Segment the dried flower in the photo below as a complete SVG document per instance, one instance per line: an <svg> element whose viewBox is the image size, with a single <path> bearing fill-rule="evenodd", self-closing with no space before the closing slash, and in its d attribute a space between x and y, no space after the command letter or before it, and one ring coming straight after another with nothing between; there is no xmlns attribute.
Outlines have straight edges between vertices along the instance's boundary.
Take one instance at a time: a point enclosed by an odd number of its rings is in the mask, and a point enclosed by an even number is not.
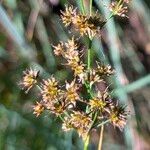
<svg viewBox="0 0 150 150"><path fill-rule="evenodd" d="M122 106L118 106L118 104L111 110L110 115L109 117L111 122L112 122L113 125L118 127L122 130L126 124L128 114L130 113L124 109L126 108Z"/></svg>
<svg viewBox="0 0 150 150"><path fill-rule="evenodd" d="M90 86L91 88L93 84L96 83L103 81L103 80L99 74L98 75L95 69L89 69L91 70L87 72L86 75L87 76L85 80L87 80L89 82Z"/></svg>
<svg viewBox="0 0 150 150"><path fill-rule="evenodd" d="M109 65L105 65L97 62L97 66L96 71L101 77L104 76L108 76L113 75L115 71L113 70L115 69L111 69L113 68Z"/></svg>
<svg viewBox="0 0 150 150"><path fill-rule="evenodd" d="M72 128L73 130L73 126L71 122L70 121L70 117L66 117L65 116L64 121L62 125L62 129L66 132L71 130Z"/></svg>
<svg viewBox="0 0 150 150"><path fill-rule="evenodd" d="M106 22L105 23L105 19L104 19L99 15L96 13L97 14L88 17L88 16L80 14L78 16L77 14L73 21L74 27L75 25L76 30L80 32L81 36L86 35L91 39L93 39L94 36L100 33L100 30Z"/></svg>
<svg viewBox="0 0 150 150"><path fill-rule="evenodd" d="M59 56L63 54L64 50L64 46L62 42L60 42L57 46L53 46L54 50L54 54L57 56Z"/></svg>
<svg viewBox="0 0 150 150"><path fill-rule="evenodd" d="M111 3L109 8L110 10L113 14L113 15L117 15L121 17L127 17L126 13L128 12L128 7L126 6L125 5L129 3L131 0L120 0L117 2L115 1L114 3L114 1Z"/></svg>
<svg viewBox="0 0 150 150"><path fill-rule="evenodd" d="M62 10L61 13L62 13L61 17L62 21L65 25L66 26L67 26L71 25L73 20L74 16L76 16L76 9L73 8L73 6L68 6L64 7L66 8L64 12Z"/></svg>
<svg viewBox="0 0 150 150"><path fill-rule="evenodd" d="M64 113L65 109L65 106L62 104L64 103L58 102L54 104L53 107L55 109L51 109L51 112L55 114L57 116L58 116L63 113Z"/></svg>
<svg viewBox="0 0 150 150"><path fill-rule="evenodd" d="M99 99L96 97L94 97L94 98L90 100L89 105L92 107L90 108L96 110L100 110L104 109L105 105L106 107L106 102L101 99Z"/></svg>
<svg viewBox="0 0 150 150"><path fill-rule="evenodd" d="M93 110L100 110L102 112L109 112L110 108L112 108L113 105L114 107L114 105L111 98L110 97L110 96L106 90L104 91L98 91L97 97L93 97L89 102L90 108Z"/></svg>
<svg viewBox="0 0 150 150"><path fill-rule="evenodd" d="M68 118L64 121L63 125L63 129L66 131L70 130L72 128L76 129L79 135L80 136L84 139L86 138L91 126L92 120L90 117L83 113L79 112L74 112L74 113L70 115L72 116Z"/></svg>
<svg viewBox="0 0 150 150"><path fill-rule="evenodd" d="M64 98L65 96L65 101L67 104L71 104L70 103L74 105L76 104L76 100L80 99L80 98L77 92L78 88L78 86L75 82L75 80L70 83L70 84L66 82L66 91L64 95L65 95Z"/></svg>
<svg viewBox="0 0 150 150"><path fill-rule="evenodd" d="M95 13L95 14L91 16L83 15L79 13L78 14L76 9L75 8L74 10L72 6L68 7L65 8L67 9L63 12L62 13L62 17L61 15L62 20L65 25L65 26L69 26L71 23L75 29L82 35L80 36L86 35L91 39L93 39L94 36L100 32L100 30L106 22L106 20L101 16L97 13Z"/></svg>
<svg viewBox="0 0 150 150"><path fill-rule="evenodd" d="M36 115L37 118L44 110L44 107L41 103L37 102L36 103L33 107L34 112L32 113Z"/></svg>
<svg viewBox="0 0 150 150"><path fill-rule="evenodd" d="M42 88L41 92L43 100L43 101L47 102L51 102L55 101L55 100L57 97L59 93L58 84L58 83L54 77L52 76L47 80L43 80L43 83L41 87Z"/></svg>
<svg viewBox="0 0 150 150"><path fill-rule="evenodd" d="M40 71L33 70L30 68L31 69L26 69L28 70L23 71L23 78L21 82L20 83L20 84L22 88L23 89L24 89L27 94L31 88L37 83L37 79L39 72Z"/></svg>

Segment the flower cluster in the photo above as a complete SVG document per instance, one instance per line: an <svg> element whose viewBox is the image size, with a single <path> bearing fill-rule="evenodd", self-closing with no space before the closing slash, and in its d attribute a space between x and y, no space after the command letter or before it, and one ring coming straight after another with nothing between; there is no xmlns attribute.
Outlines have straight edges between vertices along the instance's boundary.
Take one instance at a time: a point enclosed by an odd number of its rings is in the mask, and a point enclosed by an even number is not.
<svg viewBox="0 0 150 150"><path fill-rule="evenodd" d="M125 14L129 11L128 10L127 4L132 1L130 0L117 0L119 1L115 1L111 2L110 7L109 5L110 11L111 11L113 15L117 15L121 17L129 17Z"/></svg>
<svg viewBox="0 0 150 150"><path fill-rule="evenodd" d="M69 83L66 80L65 86L59 85L59 82L52 76L46 80L44 79L40 84L37 80L33 75L34 83L33 81L31 86L30 80L24 80L24 78L30 76L31 71L35 73L38 71L32 70L26 71L26 76L23 77L22 85L24 85L26 89L30 89L36 83L40 89L40 95L38 92L39 98L42 99L33 106L34 113L37 117L45 110L47 110L59 117L63 118L63 123L62 128L66 131L73 129L76 129L80 136L85 139L88 134L92 129L100 124L104 121L109 120L113 125L122 129L126 123L126 119L128 114L124 107L120 107L111 97L107 90L103 91L97 91L97 93L92 93L92 89L89 94L87 88L87 93L91 97L87 100L84 99L79 92L79 89L86 85L91 89L93 84L95 85L100 82L105 82L103 76L107 77L107 76L112 74L112 70L110 74L110 69L104 69L104 72L100 71L99 74L100 63L97 68L92 70L88 73L87 71L84 73L90 76L89 78L85 78L84 83L79 80L75 76L73 81ZM79 105L77 102L83 103L88 109L82 109L84 108L79 109ZM109 67L102 65L101 68L109 68Z"/></svg>
<svg viewBox="0 0 150 150"><path fill-rule="evenodd" d="M82 76L84 71L85 63L84 65L80 58L80 54L78 49L79 47L79 43L78 45L76 40L75 42L74 36L71 40L67 40L69 41L65 43L61 42L56 46L52 46L54 47L54 53L56 56L60 56L64 57L67 61L66 65L71 67L71 68L74 72L75 76Z"/></svg>
<svg viewBox="0 0 150 150"><path fill-rule="evenodd" d="M34 70L30 69L25 71L23 77L21 84L22 88L27 92L33 87L37 86L39 90L38 96L40 100L33 106L33 112L37 117L45 110L49 111L54 115L62 120L62 128L64 131L68 131L74 128L82 138L85 139L91 130L100 126L105 122L110 123L114 126L123 129L126 123L128 112L125 107L119 105L118 102L113 99L108 89L107 84L107 79L116 72L114 70L110 65L106 65L100 62L96 62L95 65L97 67L90 67L84 63L84 61L82 58L84 51L79 44L79 37L78 40L74 37L65 42L61 42L57 45L53 46L55 56L63 57L66 61L65 65L70 67L73 73L73 80L69 82L65 81L63 85L60 85L56 78L52 75L47 79L37 79L41 77L39 75L38 77L39 71ZM75 28L79 32L81 36L85 35L89 37L90 42L93 38L100 30L105 24L107 21L97 14L89 16L84 14L84 15L79 12L71 6L66 6L65 12L60 12L62 13L61 17L63 22L66 26L71 26ZM130 1L121 1L112 4L112 9L113 13L122 16L127 8L122 5ZM101 82L105 85L106 89L102 91L98 89L98 86ZM86 97L84 96L86 93Z"/></svg>
<svg viewBox="0 0 150 150"><path fill-rule="evenodd" d="M73 26L74 29L78 31L79 31L80 35L82 36L86 35L91 39L95 36L99 34L100 33L100 29L105 25L106 21L106 19L105 19L100 15L98 14L100 13L96 13L90 16L88 15L84 15L79 12L78 12L76 8L74 10L73 6L66 6L66 8L64 12L62 10L62 14L61 16L62 20L66 27L67 26Z"/></svg>
<svg viewBox="0 0 150 150"><path fill-rule="evenodd" d="M92 122L92 118L88 115L84 113L80 112L74 112L69 116L65 117L64 122L62 126L62 128L64 131L68 131L72 129L76 129L79 134L79 136L82 136L84 140L86 138L89 131L91 127Z"/></svg>
<svg viewBox="0 0 150 150"><path fill-rule="evenodd" d="M39 72L39 71L32 70L31 68L29 69L28 69L24 71L23 72L23 78L21 82L19 84L24 91L25 89L25 91L27 94L29 90L37 83L37 79Z"/></svg>

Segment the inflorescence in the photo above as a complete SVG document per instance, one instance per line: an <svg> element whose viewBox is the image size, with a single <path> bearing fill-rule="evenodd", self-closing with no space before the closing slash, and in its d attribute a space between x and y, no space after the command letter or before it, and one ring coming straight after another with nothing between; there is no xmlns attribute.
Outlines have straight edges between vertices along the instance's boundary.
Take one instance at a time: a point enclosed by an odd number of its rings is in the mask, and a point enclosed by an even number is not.
<svg viewBox="0 0 150 150"><path fill-rule="evenodd" d="M64 85L60 85L58 80L52 75L47 79L43 79L40 83L39 76L39 71L34 70L30 68L23 72L23 78L20 84L26 93L33 87L37 86L40 91L40 94L38 93L40 101L36 101L35 105L33 107L33 112L37 117L45 110L47 110L62 120L62 129L65 131L69 131L75 129L82 138L85 139L91 130L100 126L105 123L110 123L114 126L123 129L127 121L127 117L129 113L124 106L120 106L118 102L113 99L108 89L107 84L107 79L116 72L114 70L110 65L106 65L102 63L98 62L95 63L96 68L88 68L84 62L82 58L83 54L83 49L82 51L78 40L74 37L73 37L66 42L61 42L57 45L53 46L54 50L54 54L59 57L63 57L67 62L63 65L69 66L73 73L73 80L70 82L66 81ZM77 8L74 9L73 6L66 6L66 10L61 12L61 18L66 27L70 26L80 33L81 36L87 36L91 40L98 34L107 22L104 18L97 13L94 15L89 16L81 13L77 11ZM113 15L118 15L124 18L127 8L124 4L128 4L129 0L121 0L117 2L112 2L110 9L113 13ZM102 91L98 90L98 86L99 82L105 84L106 89ZM79 106L82 104L83 107ZM86 92L86 97L84 96Z"/></svg>

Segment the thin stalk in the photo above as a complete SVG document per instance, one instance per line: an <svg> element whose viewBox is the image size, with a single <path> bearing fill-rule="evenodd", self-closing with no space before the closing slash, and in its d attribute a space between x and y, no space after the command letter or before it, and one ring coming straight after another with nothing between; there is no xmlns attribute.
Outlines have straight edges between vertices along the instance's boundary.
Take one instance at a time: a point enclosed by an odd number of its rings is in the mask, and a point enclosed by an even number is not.
<svg viewBox="0 0 150 150"><path fill-rule="evenodd" d="M92 6L93 0L90 0L90 17L92 14Z"/></svg>
<svg viewBox="0 0 150 150"><path fill-rule="evenodd" d="M88 93L89 93L90 97L93 98L93 95L89 86L89 84L87 84L86 82L84 83Z"/></svg>
<svg viewBox="0 0 150 150"><path fill-rule="evenodd" d="M100 135L98 147L98 150L102 150L102 144L104 132L104 125L101 126Z"/></svg>
<svg viewBox="0 0 150 150"><path fill-rule="evenodd" d="M41 91L42 91L42 88L38 85L36 85L37 88Z"/></svg>
<svg viewBox="0 0 150 150"><path fill-rule="evenodd" d="M97 125L97 127L99 127L106 124L106 123L110 122L110 119L107 120Z"/></svg>
<svg viewBox="0 0 150 150"><path fill-rule="evenodd" d="M92 40L89 40L89 44L88 53L88 58L87 62L88 60L87 65L87 69L90 70L91 64L91 52Z"/></svg>
<svg viewBox="0 0 150 150"><path fill-rule="evenodd" d="M85 9L84 4L84 0L80 0L81 8L82 14L85 15Z"/></svg>
<svg viewBox="0 0 150 150"><path fill-rule="evenodd" d="M84 150L88 150L89 140L90 136L89 138L89 135L88 135L84 142Z"/></svg>
<svg viewBox="0 0 150 150"><path fill-rule="evenodd" d="M58 116L61 121L64 122L64 120L60 114L59 116Z"/></svg>

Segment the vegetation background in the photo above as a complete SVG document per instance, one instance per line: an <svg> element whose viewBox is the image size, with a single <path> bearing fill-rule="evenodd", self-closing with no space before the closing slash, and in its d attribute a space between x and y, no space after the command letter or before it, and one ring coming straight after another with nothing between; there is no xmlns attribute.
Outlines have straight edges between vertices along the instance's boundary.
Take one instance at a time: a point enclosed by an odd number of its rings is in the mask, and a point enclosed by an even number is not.
<svg viewBox="0 0 150 150"><path fill-rule="evenodd" d="M32 114L32 106L36 99L34 90L27 95L19 88L18 84L21 78L22 71L30 67L39 69L43 77L47 78L51 74L55 74L60 81L70 78L70 71L66 68L60 65L60 60L54 57L51 44L55 45L60 41L66 41L71 35L63 25L60 19L60 10L64 10L65 4L72 4L80 9L80 0L1 0L0 3L0 150L83 150L83 144L81 140L75 132L64 133L61 129L60 120L54 119L48 112L37 118ZM93 42L92 53L92 60L95 61L95 59L111 64L116 70L116 75L113 79L112 85L115 95L123 104L127 104L131 112L127 125L123 132L111 126L105 127L105 132L104 136L103 149L108 150L150 150L150 91L150 49L150 0L133 0L128 15L130 19L116 17L110 20L105 28L102 32L101 38L95 38ZM98 9L106 18L109 14L106 5L109 4L109 0L94 0L94 10ZM91 132L91 138L89 148L91 150L97 149L99 134L99 130ZM89 1L85 0L85 4L88 9Z"/></svg>

